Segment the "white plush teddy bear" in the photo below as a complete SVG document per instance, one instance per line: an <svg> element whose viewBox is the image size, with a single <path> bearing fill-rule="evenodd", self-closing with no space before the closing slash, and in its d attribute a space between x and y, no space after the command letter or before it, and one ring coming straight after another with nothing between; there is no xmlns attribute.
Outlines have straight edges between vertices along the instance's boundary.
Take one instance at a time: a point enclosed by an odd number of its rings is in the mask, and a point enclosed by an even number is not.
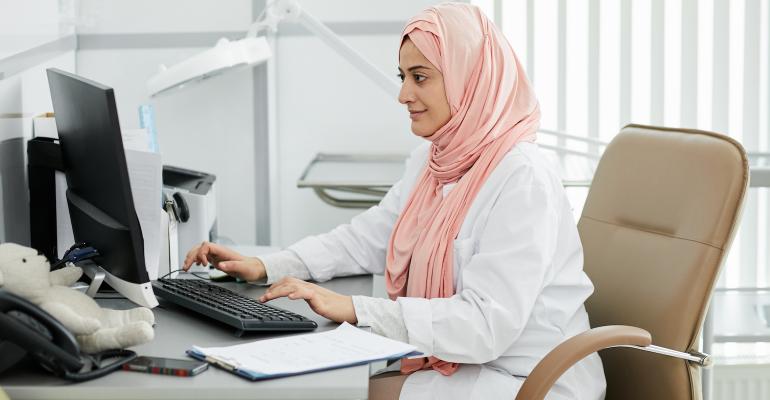
<svg viewBox="0 0 770 400"><path fill-rule="evenodd" d="M58 320L73 333L83 352L94 353L109 349L122 349L150 341L154 338L154 316L151 310L141 307L125 310L102 309L91 297L69 287L82 275L82 269L75 267L67 267L54 271L50 271L50 264L44 256L38 255L36 250L12 243L2 243L0 247L0 287L27 299L40 307Z"/></svg>

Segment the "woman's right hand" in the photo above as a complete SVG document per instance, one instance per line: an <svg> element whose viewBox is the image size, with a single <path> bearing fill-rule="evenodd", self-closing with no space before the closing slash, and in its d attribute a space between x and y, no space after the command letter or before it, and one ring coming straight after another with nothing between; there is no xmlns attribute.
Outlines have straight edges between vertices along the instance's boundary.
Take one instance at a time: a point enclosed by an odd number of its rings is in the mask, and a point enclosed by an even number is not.
<svg viewBox="0 0 770 400"><path fill-rule="evenodd" d="M264 265L258 258L250 257L246 257L235 251L224 246L208 242L204 242L192 248L187 254L182 267L185 271L189 270L193 263L200 265L206 265L210 264L231 276L248 281L257 281L266 277L266 273Z"/></svg>

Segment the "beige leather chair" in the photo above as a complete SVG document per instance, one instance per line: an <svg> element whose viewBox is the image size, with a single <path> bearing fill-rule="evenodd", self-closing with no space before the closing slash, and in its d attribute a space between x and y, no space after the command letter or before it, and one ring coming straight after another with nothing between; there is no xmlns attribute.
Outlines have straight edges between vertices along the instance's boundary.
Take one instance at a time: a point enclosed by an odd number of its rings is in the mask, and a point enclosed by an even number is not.
<svg viewBox="0 0 770 400"><path fill-rule="evenodd" d="M595 285L595 291L585 304L593 328L566 341L555 348L540 362L526 380L516 399L538 400L543 398L556 380L573 364L588 355L599 350L607 380L607 400L701 399L700 366L708 365L709 357L696 351L700 332L711 294L735 233L748 184L749 174L746 153L738 142L723 135L703 131L627 125L607 147L597 168L579 224L579 230L585 254L585 270Z"/></svg>

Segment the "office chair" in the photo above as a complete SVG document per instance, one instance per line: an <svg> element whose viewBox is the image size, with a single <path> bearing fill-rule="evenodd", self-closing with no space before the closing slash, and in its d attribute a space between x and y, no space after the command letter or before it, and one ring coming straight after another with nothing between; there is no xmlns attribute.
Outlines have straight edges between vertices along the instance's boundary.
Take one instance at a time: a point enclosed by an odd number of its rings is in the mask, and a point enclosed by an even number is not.
<svg viewBox="0 0 770 400"><path fill-rule="evenodd" d="M595 285L595 292L585 303L593 329L566 340L546 355L527 378L517 395L516 400L542 400L556 380L575 363L591 353L599 351L607 380L607 399L692 399L701 400L700 367L710 365L710 356L697 352L699 334L714 286L736 231L749 180L747 155L739 142L720 134L694 130L627 125L607 147L598 165L578 226L584 250L584 269Z"/></svg>

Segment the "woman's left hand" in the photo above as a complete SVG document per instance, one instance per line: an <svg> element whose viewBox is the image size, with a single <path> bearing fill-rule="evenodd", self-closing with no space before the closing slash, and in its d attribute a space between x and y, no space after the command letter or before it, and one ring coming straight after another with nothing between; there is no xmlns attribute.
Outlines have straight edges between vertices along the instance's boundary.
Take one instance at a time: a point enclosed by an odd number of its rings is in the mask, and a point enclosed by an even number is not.
<svg viewBox="0 0 770 400"><path fill-rule="evenodd" d="M292 277L286 277L270 286L270 287L264 295L259 298L259 302L264 302L281 297L287 297L290 299L304 299L309 305L313 311L322 316L336 322L341 323L345 321L352 324L357 323L357 319L351 296L342 295L308 282Z"/></svg>

